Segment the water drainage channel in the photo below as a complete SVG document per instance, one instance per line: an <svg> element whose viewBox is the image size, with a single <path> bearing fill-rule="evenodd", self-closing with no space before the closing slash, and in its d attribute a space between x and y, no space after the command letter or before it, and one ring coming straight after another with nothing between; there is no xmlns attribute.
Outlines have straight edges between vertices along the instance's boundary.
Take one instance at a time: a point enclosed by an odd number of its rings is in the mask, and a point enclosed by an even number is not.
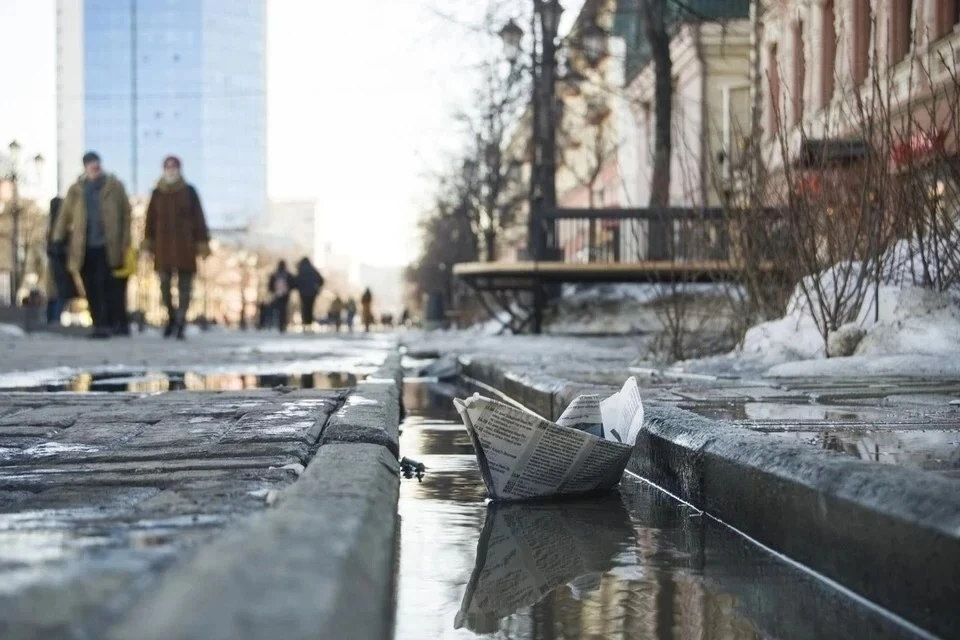
<svg viewBox="0 0 960 640"><path fill-rule="evenodd" d="M395 640L486 637L533 640L604 638L898 638L924 637L922 633L762 547L641 480L627 475L618 495L574 501L488 507L470 443L446 395L421 382L405 384L404 399L408 415L402 427L401 454L423 461L429 470L422 479L404 479L400 488Z"/></svg>

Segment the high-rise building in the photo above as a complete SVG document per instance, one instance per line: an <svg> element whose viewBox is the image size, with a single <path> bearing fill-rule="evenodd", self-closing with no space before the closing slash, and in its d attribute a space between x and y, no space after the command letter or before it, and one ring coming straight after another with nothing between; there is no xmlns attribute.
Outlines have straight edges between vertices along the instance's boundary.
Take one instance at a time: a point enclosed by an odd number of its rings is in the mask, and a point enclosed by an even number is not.
<svg viewBox="0 0 960 640"><path fill-rule="evenodd" d="M173 154L181 158L187 179L199 188L211 227L241 227L266 212L266 0L57 0L58 181L63 194L81 171L80 159L85 150L95 150L102 156L105 167L122 179L132 194L147 194L160 174L163 157Z"/></svg>

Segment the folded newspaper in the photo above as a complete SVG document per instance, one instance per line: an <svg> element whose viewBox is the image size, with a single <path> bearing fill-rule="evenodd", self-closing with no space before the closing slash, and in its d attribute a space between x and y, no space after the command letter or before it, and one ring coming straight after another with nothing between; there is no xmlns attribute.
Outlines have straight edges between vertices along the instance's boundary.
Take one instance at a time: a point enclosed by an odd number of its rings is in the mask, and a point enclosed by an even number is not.
<svg viewBox="0 0 960 640"><path fill-rule="evenodd" d="M528 410L476 394L467 399L454 401L472 441L489 498L496 500L515 500L584 493L612 488L618 484L643 425L644 411L636 379L631 376L620 391L603 400L597 395L582 395L575 398L555 423L547 420Z"/></svg>

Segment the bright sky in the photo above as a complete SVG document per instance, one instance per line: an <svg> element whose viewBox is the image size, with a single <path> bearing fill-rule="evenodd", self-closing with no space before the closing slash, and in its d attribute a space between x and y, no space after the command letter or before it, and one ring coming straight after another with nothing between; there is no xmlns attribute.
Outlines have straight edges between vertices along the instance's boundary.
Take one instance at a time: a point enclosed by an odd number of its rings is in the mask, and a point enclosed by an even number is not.
<svg viewBox="0 0 960 640"><path fill-rule="evenodd" d="M322 224L338 251L370 264L406 264L416 255L416 221L429 195L429 177L462 142L451 115L469 99L477 65L499 43L465 25L478 24L486 3L478 0L268 0L268 190L273 198L316 197L320 203ZM14 137L30 155L40 151L49 159L45 191L52 194L56 151L54 0L0 0L0 60L5 60L3 87L0 91L0 141L4 146ZM530 0L505 0L502 5L527 8Z"/></svg>

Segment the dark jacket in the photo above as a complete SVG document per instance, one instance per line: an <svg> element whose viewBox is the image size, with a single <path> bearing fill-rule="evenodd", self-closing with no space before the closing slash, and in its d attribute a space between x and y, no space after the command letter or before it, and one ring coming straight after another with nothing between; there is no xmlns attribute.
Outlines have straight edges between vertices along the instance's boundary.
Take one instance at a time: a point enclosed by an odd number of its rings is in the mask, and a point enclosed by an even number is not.
<svg viewBox="0 0 960 640"><path fill-rule="evenodd" d="M209 234L199 197L194 187L181 180L172 184L160 181L151 196L146 215L144 249L153 253L156 271L167 271L180 270L193 272L197 271L197 255L209 255Z"/></svg>
<svg viewBox="0 0 960 640"><path fill-rule="evenodd" d="M269 276L268 287L270 296L275 299L288 298L295 283L293 276L287 269L277 269Z"/></svg>
<svg viewBox="0 0 960 640"><path fill-rule="evenodd" d="M302 298L316 298L320 291L324 283L323 277L308 259L304 258L298 263L296 281L296 286Z"/></svg>

